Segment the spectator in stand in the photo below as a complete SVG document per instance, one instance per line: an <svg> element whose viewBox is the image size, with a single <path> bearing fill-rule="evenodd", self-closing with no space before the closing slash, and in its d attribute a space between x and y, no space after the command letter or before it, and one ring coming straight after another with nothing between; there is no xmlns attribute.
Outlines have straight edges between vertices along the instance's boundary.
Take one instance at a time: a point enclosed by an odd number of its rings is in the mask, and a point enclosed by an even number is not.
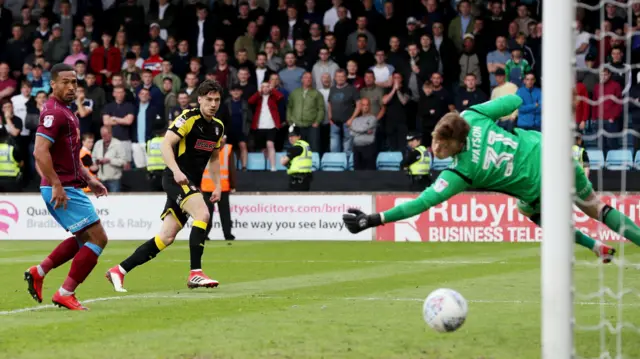
<svg viewBox="0 0 640 359"><path fill-rule="evenodd" d="M592 53L586 56L586 68L577 70L576 79L578 82L582 82L586 87L589 94L592 94L594 89L598 84L600 80L599 76L595 68L595 57Z"/></svg>
<svg viewBox="0 0 640 359"><path fill-rule="evenodd" d="M513 83L519 87L523 86L523 81L525 77L531 70L531 68L526 60L522 58L522 50L519 48L513 48L511 51L511 59L506 62L505 66L506 80Z"/></svg>
<svg viewBox="0 0 640 359"><path fill-rule="evenodd" d="M449 92L443 85L443 76L439 73L434 73L431 77L431 82L433 86L433 92L436 97L438 97L443 107L441 112L445 114L448 112L455 112L456 110L454 102L454 97Z"/></svg>
<svg viewBox="0 0 640 359"><path fill-rule="evenodd" d="M270 41L266 41L264 45L264 51L267 56L267 60L266 65L268 68L274 72L279 72L284 66L284 62L283 58L279 56L276 52L276 45Z"/></svg>
<svg viewBox="0 0 640 359"><path fill-rule="evenodd" d="M137 43L133 43L129 51L125 55L125 61L123 64L123 68L128 67L132 68L135 67L142 71L144 65L145 59L141 56L142 50L140 43L135 42ZM132 59L133 64L131 65L127 64L127 59ZM130 52L133 55L129 55Z"/></svg>
<svg viewBox="0 0 640 359"><path fill-rule="evenodd" d="M254 132L256 145L256 149L261 149L266 155L272 172L276 172L275 151L275 144L277 132L281 125L278 108L278 104L285 98L281 93L272 87L268 82L261 84L261 89L250 97L248 103L253 106L255 106L255 110L251 128Z"/></svg>
<svg viewBox="0 0 640 359"><path fill-rule="evenodd" d="M35 17L33 17L31 9L28 5L23 5L21 9L21 20L20 24L22 25L23 31L27 34L31 34L35 32L37 28L38 24L34 21ZM8 24L12 24L12 22L8 22ZM5 40L3 35L2 40Z"/></svg>
<svg viewBox="0 0 640 359"><path fill-rule="evenodd" d="M188 94L184 91L178 92L177 101L177 105L172 108L171 109L166 121L171 122L184 111L191 108L189 103L190 99Z"/></svg>
<svg viewBox="0 0 640 359"><path fill-rule="evenodd" d="M161 112L163 111L164 96L162 92L158 87L153 84L153 77L152 72L148 70L144 70L141 77L142 81L141 85L135 88L135 94L137 98L139 93L143 89L147 89L150 93L151 98L150 101L153 106Z"/></svg>
<svg viewBox="0 0 640 359"><path fill-rule="evenodd" d="M297 88L301 87L301 78L305 71L303 69L296 66L296 58L294 52L288 52L285 56L285 63L286 67L279 72L279 75L282 82L284 88L290 93Z"/></svg>
<svg viewBox="0 0 640 359"><path fill-rule="evenodd" d="M333 6L328 10L324 14L323 23L326 32L333 32L335 26L339 19L339 9L342 5L343 1L341 0L332 0ZM351 19L351 14L345 7L346 13L346 17Z"/></svg>
<svg viewBox="0 0 640 359"><path fill-rule="evenodd" d="M381 43L387 43L386 39L390 42L392 37L397 37L405 31L406 27L406 23L405 18L400 15L395 13L394 2L388 1L383 4L383 9L382 14L384 18L382 25L382 28L385 30L382 35L385 41ZM397 67L396 64L390 61L391 64Z"/></svg>
<svg viewBox="0 0 640 359"><path fill-rule="evenodd" d="M498 38L499 36L503 36L507 35L508 22L506 17L503 12L502 1L494 0L489 3L490 14L487 16L485 27L487 30L488 40L492 42Z"/></svg>
<svg viewBox="0 0 640 359"><path fill-rule="evenodd" d="M102 45L100 46L91 53L89 64L91 72L96 73L96 82L99 86L109 84L111 81L111 76L115 73L120 72L122 62L120 53L118 49L111 46L112 35L106 32L102 34Z"/></svg>
<svg viewBox="0 0 640 359"><path fill-rule="evenodd" d="M267 55L263 52L259 52L256 58L256 67L253 74L251 76L257 89L259 85L266 81L268 81L270 77L274 72L267 67Z"/></svg>
<svg viewBox="0 0 640 359"><path fill-rule="evenodd" d="M507 47L511 50L518 47L516 41L517 34L519 33L519 24L514 21L513 21L509 23L507 38Z"/></svg>
<svg viewBox="0 0 640 359"><path fill-rule="evenodd" d="M516 37L516 43L519 48L520 48L523 55L523 59L527 61L529 64L532 70L534 69L536 64L535 59L533 52L530 47L526 45L526 36L523 32L519 32L517 36Z"/></svg>
<svg viewBox="0 0 640 359"><path fill-rule="evenodd" d="M170 112L177 104L177 95L172 91L173 87L173 81L170 76L163 80L162 89L164 96L163 108L164 108L163 118L168 120L170 116L169 117Z"/></svg>
<svg viewBox="0 0 640 359"><path fill-rule="evenodd" d="M526 5L524 4L520 4L517 9L517 18L513 21L517 23L520 30L520 32L524 33L525 37L529 35L528 26L529 23L535 21L530 17L529 16L529 11Z"/></svg>
<svg viewBox="0 0 640 359"><path fill-rule="evenodd" d="M242 88L236 84L231 87L230 92L230 96L225 99L221 111L221 116L225 121L225 127L227 135L227 143L233 146L238 154L241 162L241 166L240 170L246 171L248 154L247 143L252 124L252 120L253 114L247 101L243 99L243 95Z"/></svg>
<svg viewBox="0 0 640 359"><path fill-rule="evenodd" d="M364 78L359 75L359 71L357 62L353 60L349 60L347 63L347 82L357 90L360 90L364 85Z"/></svg>
<svg viewBox="0 0 640 359"><path fill-rule="evenodd" d="M156 124L163 122L162 109L155 106L150 102L151 98L150 91L146 88L142 88L138 93L138 103L136 117L131 129L132 135L132 156L136 168L146 168L146 143L153 138L153 129L158 127Z"/></svg>
<svg viewBox="0 0 640 359"><path fill-rule="evenodd" d="M275 46L275 51L277 55L282 56L289 52L293 51L293 48L286 39L282 37L281 31L279 26L274 24L271 27L269 39ZM266 44L266 42L264 42L259 50L263 51Z"/></svg>
<svg viewBox="0 0 640 359"><path fill-rule="evenodd" d="M228 56L225 50L220 50L216 58L217 62L216 70L216 74L217 80L223 87L228 88L235 83L237 83L237 69L236 69L228 64Z"/></svg>
<svg viewBox="0 0 640 359"><path fill-rule="evenodd" d="M460 68L460 81L458 86L465 86L465 80L467 74L474 74L478 85L482 85L481 76L481 68L480 61L475 48L474 38L472 34L466 34L464 40L464 49L462 54L459 60Z"/></svg>
<svg viewBox="0 0 640 359"><path fill-rule="evenodd" d="M305 0L305 11L303 11L303 17L305 22L310 25L315 24L319 25L323 23L323 14L316 11L316 0Z"/></svg>
<svg viewBox="0 0 640 359"><path fill-rule="evenodd" d="M50 18L46 16L40 16L38 19L39 25L35 32L31 35L33 39L38 38L39 38L46 42L51 35L50 20Z"/></svg>
<svg viewBox="0 0 640 359"><path fill-rule="evenodd" d="M87 67L86 62L82 61L83 60L78 60L74 65L74 69L76 73L76 77L78 86L86 87L86 79L85 81Z"/></svg>
<svg viewBox="0 0 640 359"><path fill-rule="evenodd" d="M419 50L421 59L424 64L423 70L424 74L422 78L429 79L434 72L438 72L439 66L439 61L440 61L438 52L434 45L432 40L431 35L425 33L421 35L420 40L420 45Z"/></svg>
<svg viewBox="0 0 640 359"><path fill-rule="evenodd" d="M586 128L587 122L589 119L589 105L585 100L589 100L589 95L586 87L582 82L577 82L575 88L574 104L575 108L575 120L579 130L582 131Z"/></svg>
<svg viewBox="0 0 640 359"><path fill-rule="evenodd" d="M189 62L190 58L188 41L182 39L178 44L178 50L177 54L170 58L172 65L173 70L181 79L185 77L188 71L189 67Z"/></svg>
<svg viewBox="0 0 640 359"><path fill-rule="evenodd" d="M299 39L304 39L308 38L309 34L308 25L303 20L298 18L298 12L296 6L290 3L287 7L287 19L284 25L283 29L287 40L292 47L294 46L294 42Z"/></svg>
<svg viewBox="0 0 640 359"><path fill-rule="evenodd" d="M307 51L306 47L306 43L304 39L296 39L294 45L294 52L296 56L296 66L300 67L306 71L311 71L314 64L317 58L317 55L311 56L311 54Z"/></svg>
<svg viewBox="0 0 640 359"><path fill-rule="evenodd" d="M492 89L498 85L496 78L496 71L501 68L504 72L506 64L511 57L511 54L507 51L507 47L506 38L503 36L498 36L495 41L496 49L488 54L486 59L487 65L487 69L489 73L490 77L490 85Z"/></svg>
<svg viewBox="0 0 640 359"><path fill-rule="evenodd" d="M330 59L330 50L326 47L320 48L319 56L319 60L314 64L312 72L313 80L313 85L316 89L322 87L322 79L323 74L328 73L332 82L335 75L335 72L340 68L334 61Z"/></svg>
<svg viewBox="0 0 640 359"><path fill-rule="evenodd" d="M618 134L622 129L621 117L623 106L620 102L622 98L622 90L618 82L614 81L612 78L611 70L605 67L600 71L600 83L594 88L592 100L596 103L591 110L591 116L592 122L590 128L590 132L594 132L601 128L609 134ZM603 140L605 152L611 149L619 148L618 138L605 137Z"/></svg>
<svg viewBox="0 0 640 359"><path fill-rule="evenodd" d="M96 84L96 75L92 73L88 73L85 78L86 83L86 87L85 91L87 99L90 99L93 103L92 126L91 132L95 134L99 134L100 127L102 126L103 121L102 116L103 108L107 102L107 98L104 89Z"/></svg>
<svg viewBox="0 0 640 359"><path fill-rule="evenodd" d="M346 65L346 58L343 52L340 52L336 46L337 42L336 35L333 33L327 33L324 39L324 43L326 47L329 51L329 58L341 68Z"/></svg>
<svg viewBox="0 0 640 359"><path fill-rule="evenodd" d="M125 102L135 103L136 99L135 90L141 86L141 77L136 74L132 75L130 79L131 81L131 88L127 88L125 83L124 78L121 74L114 74L112 77L112 81L111 85L103 86L107 93L106 98L107 102L114 102L113 93L113 88L121 86L125 88Z"/></svg>
<svg viewBox="0 0 640 359"><path fill-rule="evenodd" d="M359 15L356 22L357 26L356 30L350 34L347 38L346 43L345 55L349 56L357 51L358 51L358 35L362 34L365 35L368 40L366 50L371 53L375 53L377 48L376 40L374 35L367 29L368 22L367 21L367 17L363 14Z"/></svg>
<svg viewBox="0 0 640 359"><path fill-rule="evenodd" d="M375 141L376 135L377 121L375 115L370 112L370 103L368 98L361 98L360 103L361 115L353 119L349 128L350 134L353 139L354 170L376 170L376 161L377 149Z"/></svg>
<svg viewBox="0 0 640 359"><path fill-rule="evenodd" d="M202 83L205 79L206 75L206 71L205 70L202 66L200 60L200 58L194 57L193 56L190 60L189 65L189 72L195 74L198 78L199 83Z"/></svg>
<svg viewBox="0 0 640 359"><path fill-rule="evenodd" d="M74 33L74 41L77 40L81 42L83 50L83 53L87 51L91 40L87 37L86 30L84 24L78 24L75 26Z"/></svg>
<svg viewBox="0 0 640 359"><path fill-rule="evenodd" d="M362 99L367 98L369 101L370 112L375 116L379 127L386 112L386 108L382 101L385 94L383 88L377 85L376 76L374 72L370 70L365 73L364 80L365 86L360 91L360 96ZM360 114L360 112L357 107L357 114Z"/></svg>
<svg viewBox="0 0 640 359"><path fill-rule="evenodd" d="M151 41L149 45L149 56L144 60L142 69L151 71L153 77L161 73L162 69L162 65L163 59L159 54L160 50L159 43L156 41Z"/></svg>
<svg viewBox="0 0 640 359"><path fill-rule="evenodd" d="M255 21L250 21L247 26L245 35L238 37L234 44L234 51L238 51L240 49L245 49L247 52L247 58L251 61L255 61L257 52L259 51L259 45L256 36L258 32L258 27Z"/></svg>
<svg viewBox="0 0 640 359"><path fill-rule="evenodd" d="M470 108L470 107L487 101L488 99L485 93L481 89L477 88L476 75L472 73L470 73L465 76L464 82L465 88L460 90L457 97L456 104L456 108L458 112L462 112Z"/></svg>
<svg viewBox="0 0 640 359"><path fill-rule="evenodd" d="M166 94L163 83L166 78L170 78L172 82L172 88L168 90L172 92L176 95L182 86L180 78L176 74L172 72L172 63L167 59L162 60L162 72L153 78L153 84L160 89L164 93Z"/></svg>
<svg viewBox="0 0 640 359"><path fill-rule="evenodd" d="M444 106L442 105L441 100L434 94L432 82L426 81L422 87L422 91L420 100L418 104L418 127L422 134L422 138L426 147L430 146L432 138L432 133L437 123L444 114L443 110Z"/></svg>
<svg viewBox="0 0 640 359"><path fill-rule="evenodd" d="M125 102L125 88L122 86L118 86L113 89L114 102L109 103L104 107L103 114L103 122L104 126L113 127L109 131L109 135L115 137L124 152L124 158L126 163L125 167L131 163L131 127L135 118L135 108L133 104L129 102Z"/></svg>
<svg viewBox="0 0 640 359"><path fill-rule="evenodd" d="M64 41L62 34L62 30L60 24L54 24L52 28L52 32L49 38L44 47L45 54L45 58L49 63L53 64L62 62L68 53L69 43Z"/></svg>
<svg viewBox="0 0 640 359"><path fill-rule="evenodd" d="M120 192L121 186L121 180L123 169L127 162L125 149L122 143L118 139L113 137L111 126L103 126L100 130L101 139L96 142L93 148L92 155L94 162L98 167L98 177L110 193Z"/></svg>
<svg viewBox="0 0 640 359"><path fill-rule="evenodd" d="M142 56L147 57L151 56L150 48L154 42L158 45L158 54L165 52L166 42L160 36L160 25L157 23L151 23L149 27L149 35L148 39L145 43L145 45L142 50Z"/></svg>
<svg viewBox="0 0 640 359"><path fill-rule="evenodd" d="M631 86L632 80L631 81L632 71L631 66L624 61L623 56L623 50L619 47L614 47L611 51L611 59L608 66L612 73L612 79L620 84L621 89L624 96L629 90Z"/></svg>
<svg viewBox="0 0 640 359"><path fill-rule="evenodd" d="M288 123L297 126L301 131L301 135L302 139L308 142L313 152L318 152L320 149L320 136L319 127L324 119L324 101L322 95L316 90L312 88L312 76L310 72L305 72L302 77L302 87L294 90L289 96L287 103L287 117Z"/></svg>
<svg viewBox="0 0 640 359"><path fill-rule="evenodd" d="M438 65L438 72L443 76L446 81L447 86L455 86L458 81L459 67L459 59L458 52L453 41L444 35L444 25L441 23L434 23L432 27L434 41L433 41L436 48L438 50L440 62ZM437 91L434 83L434 92Z"/></svg>
<svg viewBox="0 0 640 359"><path fill-rule="evenodd" d="M320 128L320 153L330 152L330 135L332 127L329 120L329 97L332 85L332 81L331 77L329 73L324 73L321 77L321 81L320 86L318 90L323 97L324 103L324 109L325 117Z"/></svg>
<svg viewBox="0 0 640 359"><path fill-rule="evenodd" d="M321 30L321 25L318 23L311 23L309 28L310 30L310 36L307 40L307 48L310 55L315 58L313 60L317 57L319 52L321 48L325 46L324 41Z"/></svg>
<svg viewBox="0 0 640 359"><path fill-rule="evenodd" d="M158 4L157 9L155 6L151 6L147 15L147 23L158 23L160 30L159 37L166 39L171 34L175 33L176 29L175 29L177 22L176 20L179 14L178 9L167 0L158 0Z"/></svg>
<svg viewBox="0 0 640 359"><path fill-rule="evenodd" d="M237 84L243 92L243 99L248 101L249 97L257 92L257 88L254 83L253 79L251 79L250 75L250 71L247 67L243 67L238 70L237 76L238 80Z"/></svg>
<svg viewBox="0 0 640 359"><path fill-rule="evenodd" d="M4 49L4 53L1 55L6 61L12 71L14 77L18 77L20 73L19 70L22 66L24 60L30 51L29 39L24 35L22 26L19 24L14 24L12 27L12 38L8 40Z"/></svg>
<svg viewBox="0 0 640 359"><path fill-rule="evenodd" d="M376 64L368 69L373 72L376 81L376 85L378 86L387 88L392 86L392 75L395 70L394 66L386 63L386 54L384 50L378 49L375 53ZM366 72L365 75L366 78Z"/></svg>
<svg viewBox="0 0 640 359"><path fill-rule="evenodd" d="M495 73L496 85L493 89L491 95L491 100L493 100L505 96L505 95L516 94L519 88L514 84L510 82L506 81L506 75L504 69L498 68ZM502 117L498 123L498 125L502 127L508 131L512 131L515 126L516 121L518 114L517 108L513 113L507 116Z"/></svg>
<svg viewBox="0 0 640 359"><path fill-rule="evenodd" d="M406 80L407 89L411 101L407 106L411 108L409 112L409 118L415 118L417 103L420 97L420 90L424 82L428 79L427 68L429 66L425 57L423 57L416 43L410 43L408 47L409 66L403 75Z"/></svg>
<svg viewBox="0 0 640 359"><path fill-rule="evenodd" d="M368 51L368 36L360 33L357 37L357 49L354 53L349 56L349 60L352 60L356 62L358 69L358 76L363 76L365 71L376 64L376 61L372 53Z"/></svg>
<svg viewBox="0 0 640 359"><path fill-rule="evenodd" d="M287 140L288 138L288 129L286 125L287 121L287 108L288 98L290 94L283 86L280 78L278 74L272 74L269 81L271 88L276 90L284 96L283 100L279 102L277 106L280 119L280 128L278 131L278 135L276 143L277 147L278 146L284 145L284 147L288 147L290 145ZM278 152L281 149L278 147Z"/></svg>
<svg viewBox="0 0 640 359"><path fill-rule="evenodd" d="M73 40L71 48L71 54L65 58L64 63L71 66L75 66L78 61L82 61L86 63L88 57L84 54L84 50L82 44L79 40Z"/></svg>
<svg viewBox="0 0 640 359"><path fill-rule="evenodd" d="M15 115L12 102L6 99L2 104L1 111L2 109L2 115L0 118L0 138L3 138L8 135L10 138L9 143L14 146L18 147L20 138L20 134L23 128L23 122L19 117Z"/></svg>
<svg viewBox="0 0 640 359"><path fill-rule="evenodd" d="M49 93L51 89L49 81L46 80L43 75L43 70L42 66L38 64L34 64L32 67L32 71L31 75L32 75L30 82L32 87L32 96L35 96L38 92L42 91L46 93Z"/></svg>
<svg viewBox="0 0 640 359"><path fill-rule="evenodd" d="M185 78L185 88L183 89L189 97L189 104L193 107L197 106L197 93L196 91L199 83L198 79L196 75L192 73L188 73Z"/></svg>
<svg viewBox="0 0 640 359"><path fill-rule="evenodd" d="M534 86L536 81L534 73L527 73L524 79L525 86L519 88L517 94L522 100L523 102L518 111L518 117L517 126L523 129L530 130L541 131L542 119L541 115L542 113L542 94L540 88Z"/></svg>
<svg viewBox="0 0 640 359"><path fill-rule="evenodd" d="M346 73L342 68L335 73L335 84L331 89L329 96L328 104L329 120L331 124L330 143L330 148L331 152L346 152L348 157L352 150L352 139L348 128L351 120L355 117L357 103L360 98L358 91L352 86L347 83Z"/></svg>
<svg viewBox="0 0 640 359"><path fill-rule="evenodd" d="M32 43L33 48L33 52L30 53L24 60L25 63L33 64L34 63L36 58L44 58L45 54L44 47L44 40L40 38L35 38Z"/></svg>
<svg viewBox="0 0 640 359"><path fill-rule="evenodd" d="M407 120L407 114L406 107L410 100L410 95L408 90L404 85L404 79L398 71L393 74L393 86L389 89L387 89L386 94L383 98L383 102L387 109L387 114L385 124L385 135L387 142L388 151L401 151L405 146L406 141L405 137L408 131Z"/></svg>
<svg viewBox="0 0 640 359"><path fill-rule="evenodd" d="M473 30L473 26L475 19L471 14L471 6L469 0L460 0L457 4L459 15L454 18L449 25L448 32L448 36L460 53L463 49L463 42L465 34L471 34Z"/></svg>
<svg viewBox="0 0 640 359"><path fill-rule="evenodd" d="M76 97L75 101L71 104L70 109L76 116L80 123L80 134L81 136L87 133L92 133L93 115L93 100L86 98L86 93L84 87L77 87L76 92Z"/></svg>
<svg viewBox="0 0 640 359"><path fill-rule="evenodd" d="M0 101L11 98L17 87L16 81L9 76L10 69L8 64L0 61Z"/></svg>
<svg viewBox="0 0 640 359"><path fill-rule="evenodd" d="M225 50L225 46L226 46L225 40L221 38L217 38L214 43L214 50L212 54L205 56L203 60L203 64L206 69L211 69L216 67L217 63L217 55L219 51Z"/></svg>

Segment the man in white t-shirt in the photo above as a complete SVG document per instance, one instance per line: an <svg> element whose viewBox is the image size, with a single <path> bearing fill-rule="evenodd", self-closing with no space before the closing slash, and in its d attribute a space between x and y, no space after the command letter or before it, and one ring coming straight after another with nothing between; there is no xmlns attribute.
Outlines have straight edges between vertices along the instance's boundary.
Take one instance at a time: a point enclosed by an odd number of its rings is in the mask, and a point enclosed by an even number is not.
<svg viewBox="0 0 640 359"><path fill-rule="evenodd" d="M588 32L584 31L582 23L580 20L576 20L576 39L575 44L576 66L577 69L583 69L587 68L585 60L589 46L590 35Z"/></svg>
<svg viewBox="0 0 640 359"><path fill-rule="evenodd" d="M338 22L338 18L337 9L342 5L343 1L341 0L332 0L333 7L326 11L324 15L323 22L324 27L327 32L333 32L335 24ZM349 10L347 10L347 18L351 18L351 14Z"/></svg>
<svg viewBox="0 0 640 359"><path fill-rule="evenodd" d="M392 76L395 70L394 66L386 63L386 55L385 51L381 49L376 49L375 56L376 64L369 69L374 72L375 77L376 81L376 85L381 87L388 88L392 86Z"/></svg>

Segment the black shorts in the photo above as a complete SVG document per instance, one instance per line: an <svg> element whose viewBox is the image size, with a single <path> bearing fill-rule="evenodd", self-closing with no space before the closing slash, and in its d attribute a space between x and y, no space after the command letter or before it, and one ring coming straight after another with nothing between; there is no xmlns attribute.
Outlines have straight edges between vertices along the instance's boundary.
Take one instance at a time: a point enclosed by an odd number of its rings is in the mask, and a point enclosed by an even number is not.
<svg viewBox="0 0 640 359"><path fill-rule="evenodd" d="M170 171L164 171L162 178L162 186L167 195L167 200L160 218L163 219L170 213L179 223L183 227L188 222L189 215L181 209L186 200L194 195L201 193L198 187L190 179L188 185L180 185L174 180L173 175Z"/></svg>
<svg viewBox="0 0 640 359"><path fill-rule="evenodd" d="M263 129L255 130L254 133L255 148L259 150L266 148L267 141L276 142L277 131L276 127L272 129Z"/></svg>

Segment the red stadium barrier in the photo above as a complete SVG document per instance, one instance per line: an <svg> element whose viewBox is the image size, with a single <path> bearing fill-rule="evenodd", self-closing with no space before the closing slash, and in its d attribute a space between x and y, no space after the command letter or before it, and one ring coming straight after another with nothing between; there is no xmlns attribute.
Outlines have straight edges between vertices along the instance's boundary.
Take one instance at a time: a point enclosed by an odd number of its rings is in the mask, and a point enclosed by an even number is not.
<svg viewBox="0 0 640 359"><path fill-rule="evenodd" d="M454 197L448 201L412 218L378 227L376 233L376 239L380 241L417 241L440 242L540 242L542 230L517 212L516 199L505 195L491 194L462 194ZM575 226L595 239L606 241L620 241L621 237L602 224L588 217L581 211L574 209ZM640 195L627 195L625 196L602 196L605 201L640 224ZM380 212L416 197L418 195L376 195L376 210Z"/></svg>

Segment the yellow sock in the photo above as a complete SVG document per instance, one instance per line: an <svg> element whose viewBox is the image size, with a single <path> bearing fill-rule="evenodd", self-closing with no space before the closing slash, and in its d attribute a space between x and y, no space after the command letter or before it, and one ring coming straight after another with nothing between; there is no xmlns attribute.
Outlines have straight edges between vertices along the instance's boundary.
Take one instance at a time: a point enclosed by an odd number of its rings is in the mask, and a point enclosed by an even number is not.
<svg viewBox="0 0 640 359"><path fill-rule="evenodd" d="M193 223L193 227L196 227L205 230L207 229L207 223L203 221L195 220Z"/></svg>
<svg viewBox="0 0 640 359"><path fill-rule="evenodd" d="M164 250L167 246L163 243L159 235L156 235L154 239L155 243L157 247L160 251Z"/></svg>

